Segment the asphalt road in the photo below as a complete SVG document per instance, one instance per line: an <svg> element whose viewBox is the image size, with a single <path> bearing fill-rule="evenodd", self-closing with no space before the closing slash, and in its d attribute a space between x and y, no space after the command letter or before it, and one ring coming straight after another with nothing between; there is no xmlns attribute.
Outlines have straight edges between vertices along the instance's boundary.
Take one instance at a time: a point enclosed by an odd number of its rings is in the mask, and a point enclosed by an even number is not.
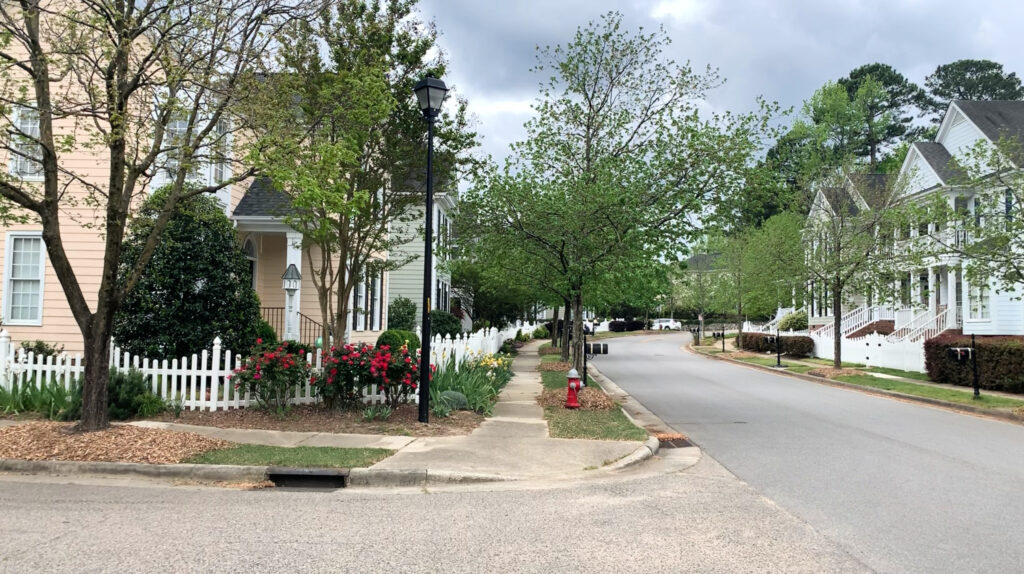
<svg viewBox="0 0 1024 574"><path fill-rule="evenodd" d="M883 572L1024 572L1024 427L812 383L693 355L681 349L689 334L674 334L609 340L609 355L596 358L595 366L675 429L688 435L711 457L759 492L827 537L871 569Z"/></svg>
<svg viewBox="0 0 1024 574"><path fill-rule="evenodd" d="M505 485L443 490L343 490L325 493L275 490L248 492L223 489L157 485L119 480L88 481L0 475L0 572L32 573L215 572L425 572L507 573L620 572L655 573L712 572L868 572L866 568L835 545L728 474L711 460L705 460L685 471L572 484Z"/></svg>

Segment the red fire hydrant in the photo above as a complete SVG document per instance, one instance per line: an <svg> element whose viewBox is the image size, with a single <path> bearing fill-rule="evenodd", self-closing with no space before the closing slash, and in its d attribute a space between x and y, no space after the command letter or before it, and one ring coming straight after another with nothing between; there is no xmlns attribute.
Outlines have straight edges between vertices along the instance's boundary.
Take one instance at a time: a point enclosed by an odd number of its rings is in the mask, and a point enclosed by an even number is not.
<svg viewBox="0 0 1024 574"><path fill-rule="evenodd" d="M565 408L575 409L581 406L578 400L578 392L581 388L581 381L578 373L574 368L568 372L567 399L565 404Z"/></svg>

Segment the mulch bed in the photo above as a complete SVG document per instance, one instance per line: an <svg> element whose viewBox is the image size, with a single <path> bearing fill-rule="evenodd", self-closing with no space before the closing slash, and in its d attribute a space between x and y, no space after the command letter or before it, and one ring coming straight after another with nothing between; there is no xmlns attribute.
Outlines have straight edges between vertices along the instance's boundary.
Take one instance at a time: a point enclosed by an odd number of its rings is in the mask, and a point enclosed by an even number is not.
<svg viewBox="0 0 1024 574"><path fill-rule="evenodd" d="M561 354L561 348L553 347L543 347L538 350L539 355L548 355Z"/></svg>
<svg viewBox="0 0 1024 574"><path fill-rule="evenodd" d="M541 363L538 368L539 371L567 371L571 368L571 364L566 362L549 362L545 363Z"/></svg>
<svg viewBox="0 0 1024 574"><path fill-rule="evenodd" d="M585 387L579 392L578 397L582 410L608 410L616 407L616 403L602 391L591 387ZM545 389L538 398L538 402L542 407L561 406L565 404L567 391L563 389Z"/></svg>
<svg viewBox="0 0 1024 574"><path fill-rule="evenodd" d="M40 422L30 422L0 429L0 459L111 462L123 462L157 464L174 464L207 451L229 447L232 443L191 433L117 425L106 430L88 433L78 433L73 431L74 423Z"/></svg>
<svg viewBox="0 0 1024 574"><path fill-rule="evenodd" d="M284 416L254 408L248 408L214 411L183 411L178 419L171 413L165 413L149 420L224 428L253 429L307 432L314 432L418 436L452 436L470 434L484 419L483 415L470 411L453 411L449 417L441 418L431 413L428 424L418 423L418 406L413 404L402 405L385 421L366 422L362 420L362 410L343 411L327 409L319 405L296 405Z"/></svg>
<svg viewBox="0 0 1024 574"><path fill-rule="evenodd" d="M856 375L864 374L862 373L864 372L853 369L843 369L822 368L810 370L807 374L828 378L835 378L839 376Z"/></svg>

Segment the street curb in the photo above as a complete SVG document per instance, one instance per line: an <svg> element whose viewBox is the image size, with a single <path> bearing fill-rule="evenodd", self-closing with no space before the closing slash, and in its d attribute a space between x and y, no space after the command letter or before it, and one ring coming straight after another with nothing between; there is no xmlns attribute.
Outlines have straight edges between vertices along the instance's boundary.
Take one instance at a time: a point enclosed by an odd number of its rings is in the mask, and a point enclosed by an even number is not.
<svg viewBox="0 0 1024 574"><path fill-rule="evenodd" d="M258 482L267 480L269 466L208 465L196 464L154 464L111 462L47 461L32 461L12 459L0 459L0 471L31 474L76 475L102 475L139 476L166 479L186 479L206 481L239 482Z"/></svg>
<svg viewBox="0 0 1024 574"><path fill-rule="evenodd" d="M938 399L905 394L899 392L862 386L817 376L799 373L790 372L783 369L778 369L699 352L687 344L686 348L691 354L776 374L819 384L852 390L868 394L924 404L962 413L983 416L1017 424L1024 424L1024 416L1015 415L1011 412L994 411L989 409L945 401Z"/></svg>
<svg viewBox="0 0 1024 574"><path fill-rule="evenodd" d="M658 439L653 436L649 436L647 440L639 447L631 453L620 459L614 463L603 468L608 471L615 471L627 468L644 462L657 454L660 448L660 443Z"/></svg>
<svg viewBox="0 0 1024 574"><path fill-rule="evenodd" d="M425 486L433 484L469 484L510 481L515 479L503 476L490 474L438 471L430 471L426 469L409 470L405 469L377 469L355 468L350 470L347 486L362 487L408 487Z"/></svg>

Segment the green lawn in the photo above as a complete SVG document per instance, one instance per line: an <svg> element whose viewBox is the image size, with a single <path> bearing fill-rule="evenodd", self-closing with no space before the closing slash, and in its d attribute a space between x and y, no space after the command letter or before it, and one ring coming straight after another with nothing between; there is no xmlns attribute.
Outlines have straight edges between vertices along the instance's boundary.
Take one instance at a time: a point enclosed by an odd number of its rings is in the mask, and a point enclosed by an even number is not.
<svg viewBox="0 0 1024 574"><path fill-rule="evenodd" d="M553 354L551 355L541 355L541 363L549 363L560 362L560 355Z"/></svg>
<svg viewBox="0 0 1024 574"><path fill-rule="evenodd" d="M642 441L647 439L649 433L630 422L618 407L608 410L597 410L567 409L560 407L546 407L545 412L545 417L548 422L550 437L557 438L607 440L631 440Z"/></svg>
<svg viewBox="0 0 1024 574"><path fill-rule="evenodd" d="M786 369L791 372L803 374L815 369L816 367L805 365L792 365Z"/></svg>
<svg viewBox="0 0 1024 574"><path fill-rule="evenodd" d="M745 357L734 359L742 362L754 364L762 366L775 367L777 363L776 357L766 358L768 357ZM794 363L783 360L781 365L788 368L801 366Z"/></svg>
<svg viewBox="0 0 1024 574"><path fill-rule="evenodd" d="M868 375L851 375L837 377L836 380L863 386L894 391L910 395L937 399L962 404L975 405L992 408L1012 408L1024 406L1024 400L999 397L988 395L983 392L980 399L974 400L972 391L922 385L912 383L879 378Z"/></svg>
<svg viewBox="0 0 1024 574"><path fill-rule="evenodd" d="M567 372L563 371L542 371L541 373L543 386L547 389L567 389ZM588 379L587 385L597 389L601 388L595 379Z"/></svg>
<svg viewBox="0 0 1024 574"><path fill-rule="evenodd" d="M925 381L931 381L926 373L914 372L895 369L882 367L871 367L867 369L870 372L874 372Z"/></svg>
<svg viewBox="0 0 1024 574"><path fill-rule="evenodd" d="M813 363L829 367L833 367L833 361L829 359L825 359L809 357L809 358L800 359L801 361ZM862 368L866 366L862 364L854 363L842 362L841 364L843 368Z"/></svg>
<svg viewBox="0 0 1024 574"><path fill-rule="evenodd" d="M199 464L237 465L338 468L368 467L393 454L393 450L374 448L293 447L281 447L261 445L239 445L234 447L211 451L192 457L184 462Z"/></svg>

